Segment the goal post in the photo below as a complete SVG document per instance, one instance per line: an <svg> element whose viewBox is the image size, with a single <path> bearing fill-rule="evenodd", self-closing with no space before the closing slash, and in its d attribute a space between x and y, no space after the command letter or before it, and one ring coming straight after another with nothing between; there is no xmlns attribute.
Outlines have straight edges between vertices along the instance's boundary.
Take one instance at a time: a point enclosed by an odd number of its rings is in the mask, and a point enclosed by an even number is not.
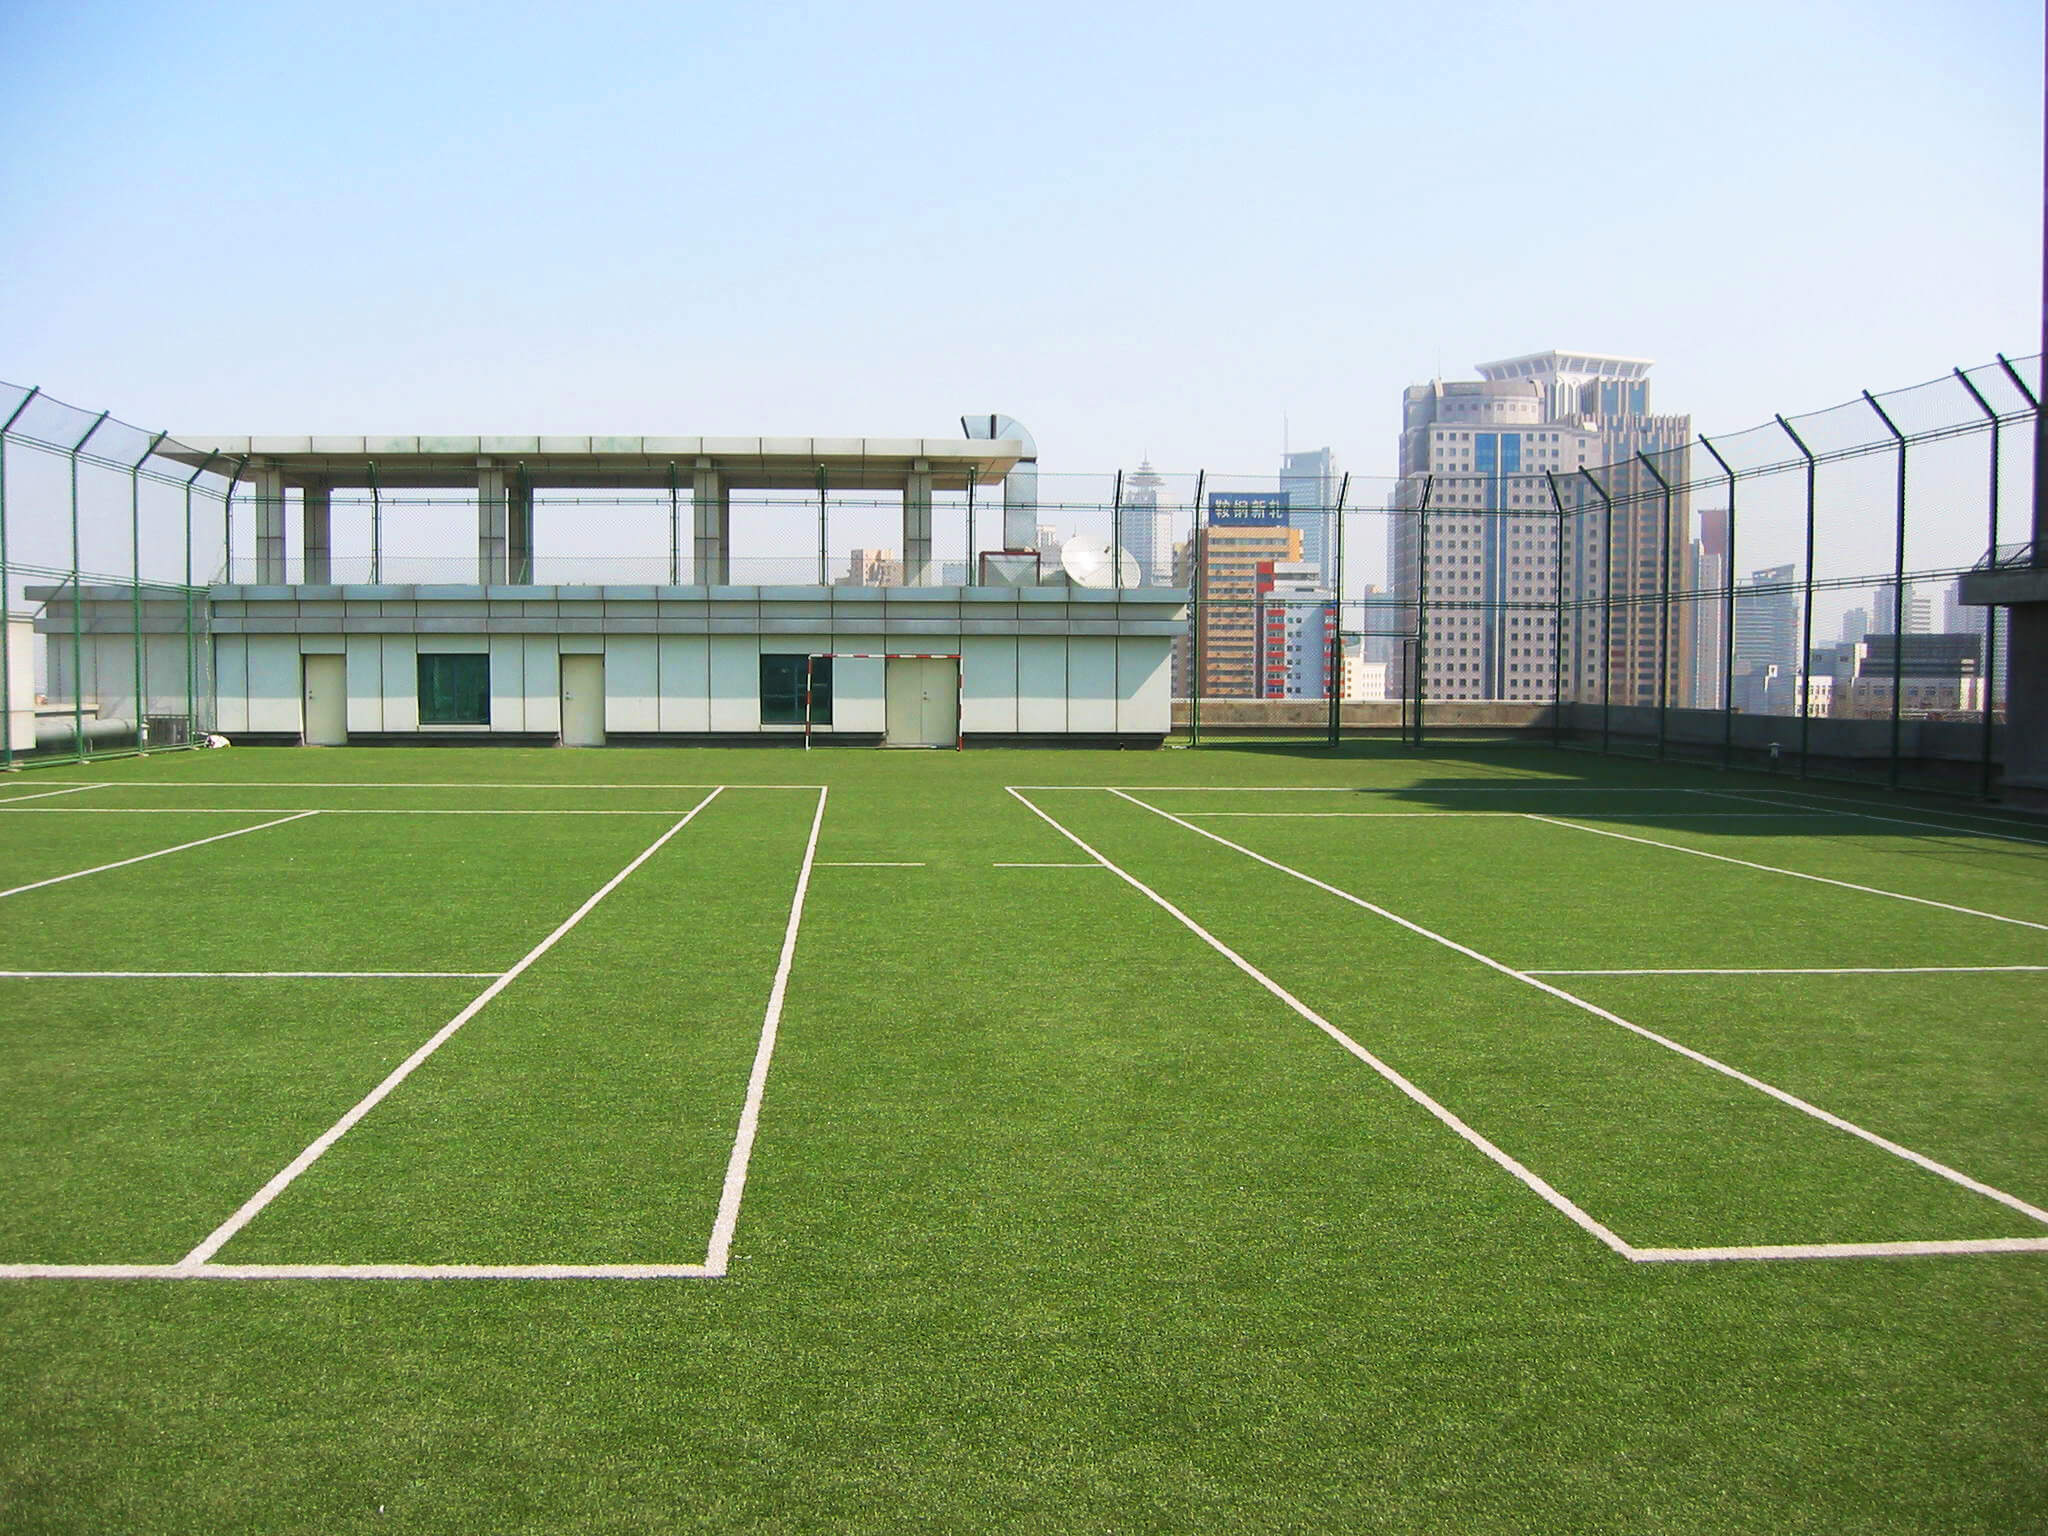
<svg viewBox="0 0 2048 1536"><path fill-rule="evenodd" d="M962 653L850 652L820 652L806 654L803 693L804 748L808 751L812 746L814 672L816 661L823 660L875 659L885 662L885 701L886 697L886 662L893 660L949 660L955 663L956 692L954 746L955 751L964 749L964 657Z"/></svg>

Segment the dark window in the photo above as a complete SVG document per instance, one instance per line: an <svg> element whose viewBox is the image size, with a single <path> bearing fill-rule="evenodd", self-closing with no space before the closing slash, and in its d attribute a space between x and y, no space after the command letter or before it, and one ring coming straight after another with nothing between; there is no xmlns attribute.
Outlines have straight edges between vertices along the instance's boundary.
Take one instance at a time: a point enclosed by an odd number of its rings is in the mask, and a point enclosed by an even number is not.
<svg viewBox="0 0 2048 1536"><path fill-rule="evenodd" d="M815 725L832 724L832 657L809 658L801 654L763 654L760 658L760 717L763 724L802 724L805 719L804 697L807 661L810 669L810 722Z"/></svg>
<svg viewBox="0 0 2048 1536"><path fill-rule="evenodd" d="M420 724L489 724L490 701L489 656L482 653L422 653L417 658L419 717Z"/></svg>

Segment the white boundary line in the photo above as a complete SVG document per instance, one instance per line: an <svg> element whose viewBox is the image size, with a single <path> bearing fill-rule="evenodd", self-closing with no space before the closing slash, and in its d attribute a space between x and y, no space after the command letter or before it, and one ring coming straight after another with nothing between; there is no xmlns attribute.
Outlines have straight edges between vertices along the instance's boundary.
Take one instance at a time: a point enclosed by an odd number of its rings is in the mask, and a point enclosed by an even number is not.
<svg viewBox="0 0 2048 1536"><path fill-rule="evenodd" d="M848 868L922 868L927 866L924 862L874 861L816 861L813 867Z"/></svg>
<svg viewBox="0 0 2048 1536"><path fill-rule="evenodd" d="M721 792L715 789L610 879L528 953L502 974L311 1144L173 1267L182 1270L197 1270L346 1133L483 1008L585 918L605 897L674 837Z"/></svg>
<svg viewBox="0 0 2048 1536"><path fill-rule="evenodd" d="M2048 1239L2025 1238L1980 1239L1725 1247L1635 1249L1631 1256L1637 1263L1709 1262L1737 1260L1789 1260L1987 1254L2048 1251Z"/></svg>
<svg viewBox="0 0 2048 1536"><path fill-rule="evenodd" d="M2040 1208L1823 1109L1762 1080L1495 959L1355 895L1274 860L1122 792L1111 790L1118 798L1392 922L1401 927L1463 955L1756 1090L1823 1123L1854 1136L1938 1176L2048 1225L2048 1211Z"/></svg>
<svg viewBox="0 0 2048 1536"><path fill-rule="evenodd" d="M784 938L765 1014L759 1043L724 1180L720 1201L703 1268L706 1277L717 1278L727 1274L732 1240L740 1211L768 1073L779 1032L779 1025L796 946L805 897L829 792L821 786L791 905Z"/></svg>
<svg viewBox="0 0 2048 1536"><path fill-rule="evenodd" d="M661 817L677 815L676 809L471 809L391 807L318 807L310 809L322 815L400 816L540 816ZM265 814L287 808L274 806L243 808L167 806L137 807L30 807L18 809L0 799L0 811L17 813L188 816L215 814Z"/></svg>
<svg viewBox="0 0 2048 1536"><path fill-rule="evenodd" d="M1028 799L1017 787L1006 789L1030 811L1162 909L1306 1021L1310 1022L1418 1105L1590 1235L1618 1254L1628 1257L1634 1250L1621 1238L1516 1159L1482 1135L1338 1027L1312 1009L1149 886L1107 858Z"/></svg>
<svg viewBox="0 0 2048 1536"><path fill-rule="evenodd" d="M489 979L502 974L494 971L53 971L0 970L0 979L335 979L362 980L413 979Z"/></svg>
<svg viewBox="0 0 2048 1536"><path fill-rule="evenodd" d="M703 1265L513 1265L305 1264L241 1265L208 1263L201 1266L132 1264L65 1265L55 1264L0 1264L0 1279L136 1279L236 1281L330 1279L355 1280L450 1280L511 1279L529 1280L703 1278L710 1276Z"/></svg>
<svg viewBox="0 0 2048 1536"><path fill-rule="evenodd" d="M25 795L0 797L0 805L9 805L19 802L74 794L107 786L97 783L83 783L60 789L41 791Z"/></svg>
<svg viewBox="0 0 2048 1536"><path fill-rule="evenodd" d="M1777 874L2041 931L2048 931L2048 924L2003 915L1837 879L1706 851L1529 812L1523 814L1525 819L1595 835L1668 850L1764 872Z"/></svg>
<svg viewBox="0 0 2048 1536"><path fill-rule="evenodd" d="M1188 811L1180 813L1193 819L1245 818L1268 819L1353 819L1514 818L1531 814L1519 811L1433 810L1429 811L1307 812L1222 811L1210 812ZM1745 820L1774 819L1814 819L1821 813L1777 809L1758 812L1648 810L1606 813L1617 817L1667 819L1723 818Z"/></svg>
<svg viewBox="0 0 2048 1536"><path fill-rule="evenodd" d="M1607 786L1583 784L1504 783L1481 785L1387 785L1383 786L1321 785L1271 786L1198 784L1140 785L1078 784L1040 784L1005 786L1008 791L1129 791L1141 793L1334 793L1384 795L1428 795L1450 793L1566 793L1586 795L1639 794L1675 795L1701 792L1690 786Z"/></svg>
<svg viewBox="0 0 2048 1536"><path fill-rule="evenodd" d="M1100 862L1052 862L1048 863L996 863L991 867L998 868L1029 869L1102 869L1108 867Z"/></svg>
<svg viewBox="0 0 2048 1536"><path fill-rule="evenodd" d="M85 788L148 789L170 790L199 787L239 789L243 788L320 789L577 790L657 791L673 789L698 790L816 790L823 787L815 783L579 783L554 781L517 783L453 781L359 781L127 780L86 782L50 779L38 782L73 784Z"/></svg>
<svg viewBox="0 0 2048 1536"><path fill-rule="evenodd" d="M1828 804L1825 796L1810 796L1798 791L1761 791L1753 794L1728 791L1700 790L1695 793L1765 805L1783 805L1783 799L1765 800L1762 795L1770 793L1782 796L1792 795L1821 802L1809 814L1868 820L1933 829L1963 838L1985 838L2037 846L2048 846L2048 839L2022 836L2009 832L1994 832L1982 829L1895 815L1884 815L1862 810L1822 809ZM1856 801L1860 805L1874 802Z"/></svg>
<svg viewBox="0 0 2048 1536"><path fill-rule="evenodd" d="M2013 965L1807 968L1660 968L1626 969L1529 969L1522 973L1531 976L1702 976L1956 974L2023 972L2048 972L2048 965L2017 964Z"/></svg>
<svg viewBox="0 0 2048 1536"><path fill-rule="evenodd" d="M23 885L0 892L1 899L91 875L151 860L193 848L320 814L316 811L302 810L255 825L191 841L167 848Z"/></svg>

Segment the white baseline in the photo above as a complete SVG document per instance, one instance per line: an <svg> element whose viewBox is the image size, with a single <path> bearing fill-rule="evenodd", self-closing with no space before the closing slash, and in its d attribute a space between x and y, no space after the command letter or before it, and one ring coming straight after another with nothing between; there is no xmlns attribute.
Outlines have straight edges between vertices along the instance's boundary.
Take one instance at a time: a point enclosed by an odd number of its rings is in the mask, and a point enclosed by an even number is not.
<svg viewBox="0 0 2048 1536"><path fill-rule="evenodd" d="M99 873L128 866L320 814L316 811L302 810L260 824L206 837L163 849L23 885L0 892L0 898L9 897Z"/></svg>

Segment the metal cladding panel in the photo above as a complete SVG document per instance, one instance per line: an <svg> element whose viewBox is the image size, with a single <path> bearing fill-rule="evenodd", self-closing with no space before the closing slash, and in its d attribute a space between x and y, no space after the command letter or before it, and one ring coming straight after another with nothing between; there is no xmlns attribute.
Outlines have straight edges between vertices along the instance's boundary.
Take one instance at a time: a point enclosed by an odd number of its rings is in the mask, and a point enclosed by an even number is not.
<svg viewBox="0 0 2048 1536"><path fill-rule="evenodd" d="M607 640L605 651L605 728L607 732L653 732L659 729L658 693L659 683L657 640L651 636L610 636Z"/></svg>
<svg viewBox="0 0 2048 1536"><path fill-rule="evenodd" d="M1012 636L964 635L961 642L962 720L962 733L1018 731L1018 641Z"/></svg>
<svg viewBox="0 0 2048 1536"><path fill-rule="evenodd" d="M522 638L524 651L525 727L528 731L560 731L560 693L559 654L555 637L529 635Z"/></svg>
<svg viewBox="0 0 2048 1536"><path fill-rule="evenodd" d="M1118 639L1119 693L1117 704L1117 729L1124 732L1167 733L1171 725L1171 642L1167 639L1125 636Z"/></svg>
<svg viewBox="0 0 2048 1536"><path fill-rule="evenodd" d="M379 733L385 729L382 677L382 641L378 636L352 633L347 638L347 725L350 732Z"/></svg>
<svg viewBox="0 0 2048 1536"><path fill-rule="evenodd" d="M384 730L388 732L409 732L418 730L418 689L416 647L411 635L386 635L382 641L382 678Z"/></svg>
<svg viewBox="0 0 2048 1536"><path fill-rule="evenodd" d="M247 637L248 697L248 730L255 732L299 732L302 728L302 666L296 638L289 635Z"/></svg>
<svg viewBox="0 0 2048 1536"><path fill-rule="evenodd" d="M490 704L490 726L495 731L525 731L525 647L522 637L516 636L494 636L489 640L491 697Z"/></svg>
<svg viewBox="0 0 2048 1536"><path fill-rule="evenodd" d="M214 647L214 671L216 690L215 720L217 729L224 733L248 730L247 642L243 636L215 636Z"/></svg>
<svg viewBox="0 0 2048 1536"><path fill-rule="evenodd" d="M659 693L658 710L658 730L665 732L702 732L710 730L708 641L703 635L663 635L658 642Z"/></svg>
<svg viewBox="0 0 2048 1536"><path fill-rule="evenodd" d="M884 690L885 662L879 659L839 658L833 662L834 731L878 732L887 729ZM875 649L870 636L846 633L842 630L833 636L832 649L865 651Z"/></svg>
<svg viewBox="0 0 2048 1536"><path fill-rule="evenodd" d="M1116 730L1116 702L1119 690L1117 645L1115 639L1075 636L1068 640L1068 729L1077 732L1110 732Z"/></svg>
<svg viewBox="0 0 2048 1536"><path fill-rule="evenodd" d="M756 636L715 634L709 640L710 730L756 732L760 727L759 688L759 644Z"/></svg>
<svg viewBox="0 0 2048 1536"><path fill-rule="evenodd" d="M1066 636L1020 636L1016 643L1016 688L1017 728L1020 732L1063 733L1068 729L1068 661Z"/></svg>

